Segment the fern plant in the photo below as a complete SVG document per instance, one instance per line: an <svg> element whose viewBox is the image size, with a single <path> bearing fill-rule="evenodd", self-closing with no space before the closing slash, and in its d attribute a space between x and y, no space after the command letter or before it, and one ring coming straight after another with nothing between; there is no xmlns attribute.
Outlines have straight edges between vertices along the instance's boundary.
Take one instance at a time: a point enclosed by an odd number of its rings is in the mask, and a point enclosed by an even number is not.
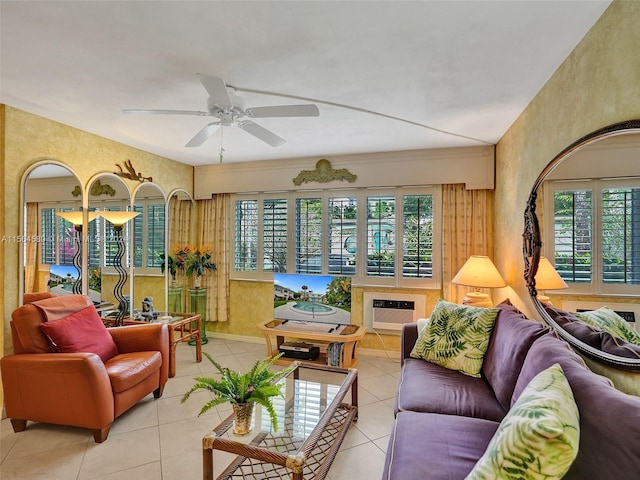
<svg viewBox="0 0 640 480"><path fill-rule="evenodd" d="M268 411L274 431L277 431L277 416L271 400L275 396L284 396L281 390L282 384L275 381L293 369L293 366L279 372L273 372L268 369L282 354L256 361L253 367L248 372L241 374L219 364L208 353L202 352L214 366L221 375L221 379L217 380L213 378L199 377L195 378L196 382L182 398L181 403L185 402L193 392L202 389L212 392L215 397L204 405L199 414L200 416L215 406L228 402L239 404L254 402L260 404Z"/></svg>

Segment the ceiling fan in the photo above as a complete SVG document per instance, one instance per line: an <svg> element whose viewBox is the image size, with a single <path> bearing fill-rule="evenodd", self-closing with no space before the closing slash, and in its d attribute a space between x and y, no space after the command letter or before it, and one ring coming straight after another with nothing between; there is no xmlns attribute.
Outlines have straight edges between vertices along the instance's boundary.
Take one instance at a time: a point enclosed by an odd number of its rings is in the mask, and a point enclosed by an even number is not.
<svg viewBox="0 0 640 480"><path fill-rule="evenodd" d="M136 109L123 109L124 114L156 114L210 116L219 120L208 124L204 127L187 143L185 147L198 147L221 127L236 126L273 147L277 147L287 142L274 133L251 120L243 118L297 117L306 117L319 116L319 111L317 106L313 104L295 105L285 105L245 108L244 100L230 91L225 83L221 78L203 74L197 74L202 84L208 93L207 111L172 110Z"/></svg>

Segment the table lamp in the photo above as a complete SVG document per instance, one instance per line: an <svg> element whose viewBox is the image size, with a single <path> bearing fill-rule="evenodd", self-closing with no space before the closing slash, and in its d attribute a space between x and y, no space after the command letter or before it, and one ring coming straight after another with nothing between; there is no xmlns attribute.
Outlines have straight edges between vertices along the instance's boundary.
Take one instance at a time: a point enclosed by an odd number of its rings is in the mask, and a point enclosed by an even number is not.
<svg viewBox="0 0 640 480"><path fill-rule="evenodd" d="M75 242L76 246L73 261L74 266L77 270L78 274L77 278L72 287L73 294L82 294L82 277L81 266L82 244L83 211L69 211L67 212L56 212L56 215L71 223L73 225L75 233ZM88 212L88 221L91 222L98 216L95 212Z"/></svg>
<svg viewBox="0 0 640 480"><path fill-rule="evenodd" d="M473 255L466 262L453 279L451 283L468 286L475 287L474 292L467 292L463 300L463 304L478 307L492 307L493 305L489 294L480 291L479 288L496 288L505 287L506 284L492 261L487 256Z"/></svg>
<svg viewBox="0 0 640 480"><path fill-rule="evenodd" d="M546 257L541 256L539 260L538 267L535 277L535 285L538 292L546 290L555 290L568 288L568 286L555 269L554 267ZM539 302L551 304L550 298L546 295L538 293L537 298Z"/></svg>
<svg viewBox="0 0 640 480"><path fill-rule="evenodd" d="M118 314L115 321L115 326L119 326L123 325L125 316L129 309L129 303L122 294L122 289L125 284L128 277L127 271L122 265L122 258L125 250L124 239L122 235L123 226L129 221L139 214L139 212L119 211L101 211L100 214L102 217L113 225L117 249L113 257L113 265L119 275L118 281L114 287L114 296L118 303Z"/></svg>

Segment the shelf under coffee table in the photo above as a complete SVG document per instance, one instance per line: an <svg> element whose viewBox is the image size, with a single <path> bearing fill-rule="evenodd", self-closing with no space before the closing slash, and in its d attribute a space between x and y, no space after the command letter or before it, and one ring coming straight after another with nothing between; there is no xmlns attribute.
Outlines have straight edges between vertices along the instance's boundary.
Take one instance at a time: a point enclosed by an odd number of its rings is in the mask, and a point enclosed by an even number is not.
<svg viewBox="0 0 640 480"><path fill-rule="evenodd" d="M236 454L232 462L218 475L217 480L236 479L324 479L352 422L357 420L357 370L325 366L302 362L293 362L295 368L281 380L284 384L283 391L285 398L274 397L274 407L278 415L278 430L273 432L268 412L259 405L255 404L251 434L241 437L233 434L233 414L203 438L203 480L213 480L214 449ZM344 403L344 397L351 391L351 403Z"/></svg>

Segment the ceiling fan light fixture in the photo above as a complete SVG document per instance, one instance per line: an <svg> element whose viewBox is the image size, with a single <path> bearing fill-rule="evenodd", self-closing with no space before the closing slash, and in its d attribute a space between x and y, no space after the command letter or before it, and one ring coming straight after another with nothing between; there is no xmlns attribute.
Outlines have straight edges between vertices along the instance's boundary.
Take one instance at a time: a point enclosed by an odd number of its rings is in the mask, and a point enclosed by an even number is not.
<svg viewBox="0 0 640 480"><path fill-rule="evenodd" d="M207 112L180 110L123 109L124 114L159 114L209 116L217 118L219 121L208 124L203 128L187 143L185 147L197 147L201 145L221 126L236 126L260 140L274 147L284 144L285 140L269 130L249 120L239 120L245 117L251 118L304 117L319 116L318 106L312 104L300 105L281 105L261 107L246 108L244 99L235 94L235 88L226 85L223 79L216 77L198 73L197 75L205 89L209 94L207 101Z"/></svg>

